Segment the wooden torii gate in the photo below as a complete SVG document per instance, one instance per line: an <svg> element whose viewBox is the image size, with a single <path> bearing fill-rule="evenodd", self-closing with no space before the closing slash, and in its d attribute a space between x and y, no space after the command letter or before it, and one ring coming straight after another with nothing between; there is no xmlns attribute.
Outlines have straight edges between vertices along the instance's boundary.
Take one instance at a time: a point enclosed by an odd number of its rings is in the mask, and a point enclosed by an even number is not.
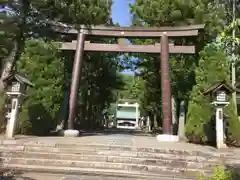
<svg viewBox="0 0 240 180"><path fill-rule="evenodd" d="M76 50L75 54L73 66L71 86L70 93L69 105L68 124L68 130L74 130L74 121L76 109L77 98L77 94L79 86L79 79L81 79L81 75L83 64L83 57L84 51L114 52L131 52L154 53L161 53L160 59L161 59L160 67L162 98L162 106L163 134L172 134L172 116L171 93L171 85L169 65L169 53L174 53L195 54L195 46L177 46L173 44L169 44L168 37L184 37L197 36L200 30L204 28L204 25L196 25L177 27L144 28L140 27L121 27L91 26L87 26L81 25L79 30L73 29L68 29L63 33L73 34L77 34L77 41L67 42L62 42L61 50ZM134 38L160 38L160 44L146 45L128 45L110 44L106 44L92 43L88 41L85 41L86 36L114 37L127 38L129 37Z"/></svg>

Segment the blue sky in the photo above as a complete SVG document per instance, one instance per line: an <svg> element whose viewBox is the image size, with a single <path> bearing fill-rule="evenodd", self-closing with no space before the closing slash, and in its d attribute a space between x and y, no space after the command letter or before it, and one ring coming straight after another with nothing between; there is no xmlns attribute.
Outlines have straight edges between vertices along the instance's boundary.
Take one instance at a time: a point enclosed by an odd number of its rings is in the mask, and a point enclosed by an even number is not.
<svg viewBox="0 0 240 180"><path fill-rule="evenodd" d="M114 23L118 23L117 22L122 26L129 26L131 23L131 15L129 9L129 3L132 3L136 0L113 0L112 13L112 18Z"/></svg>
<svg viewBox="0 0 240 180"><path fill-rule="evenodd" d="M112 18L114 23L119 23L121 27L122 26L127 26L131 25L131 15L129 7L129 3L133 3L135 0L113 0L112 13ZM133 72L129 70L125 70L121 73L128 74L133 74Z"/></svg>

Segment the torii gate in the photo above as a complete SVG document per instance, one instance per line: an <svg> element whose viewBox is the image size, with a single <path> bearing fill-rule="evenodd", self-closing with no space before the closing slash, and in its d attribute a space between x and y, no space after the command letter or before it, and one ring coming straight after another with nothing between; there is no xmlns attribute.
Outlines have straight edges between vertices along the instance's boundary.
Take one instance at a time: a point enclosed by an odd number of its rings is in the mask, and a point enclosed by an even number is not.
<svg viewBox="0 0 240 180"><path fill-rule="evenodd" d="M79 86L79 79L81 79L81 75L83 64L83 57L84 51L117 52L131 52L154 53L161 53L160 59L161 59L160 67L162 98L162 108L163 134L172 134L172 116L171 93L171 88L169 64L169 53L174 53L195 54L195 46L177 46L173 44L169 44L168 37L184 37L197 36L200 30L204 28L204 25L195 25L175 27L146 28L138 27L121 27L91 26L87 26L81 25L79 30L73 29L69 29L64 31L64 33L73 34L78 34L77 41L67 42L62 42L61 50L76 50L75 54L73 66L71 86L70 93L69 105L68 124L68 130L74 130L74 122L77 99L77 94ZM160 44L146 45L128 45L110 44L106 44L92 43L88 41L85 41L86 36L114 37L127 38L127 37L138 38L160 38Z"/></svg>

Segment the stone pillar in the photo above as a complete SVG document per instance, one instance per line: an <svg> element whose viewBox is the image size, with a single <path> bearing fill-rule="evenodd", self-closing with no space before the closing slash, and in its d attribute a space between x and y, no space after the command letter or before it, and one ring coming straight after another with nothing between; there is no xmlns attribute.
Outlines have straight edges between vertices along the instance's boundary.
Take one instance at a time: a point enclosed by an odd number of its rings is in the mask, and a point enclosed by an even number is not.
<svg viewBox="0 0 240 180"><path fill-rule="evenodd" d="M74 128L74 122L76 110L77 97L78 95L79 83L81 79L81 75L83 63L84 45L85 38L85 34L82 32L81 31L78 35L76 50L73 64L72 77L70 92L69 107L68 124L68 128L69 130L73 130Z"/></svg>
<svg viewBox="0 0 240 180"><path fill-rule="evenodd" d="M171 99L172 103L172 124L175 125L177 124L177 120L176 115L177 114L176 111L176 104L175 99L172 95Z"/></svg>
<svg viewBox="0 0 240 180"><path fill-rule="evenodd" d="M172 95L171 99L172 105L172 133L173 135L177 135L178 131L177 133L178 127L178 123L177 114L176 101L173 95Z"/></svg>
<svg viewBox="0 0 240 180"><path fill-rule="evenodd" d="M19 109L19 99L17 98L12 98L12 103L11 103L12 105L10 117L8 120L6 132L6 138L8 139L12 139L14 138L14 134L17 120Z"/></svg>
<svg viewBox="0 0 240 180"><path fill-rule="evenodd" d="M171 135L172 133L172 111L171 92L170 72L169 67L169 44L168 37L166 32L164 32L161 38L161 62L160 64L161 68L161 72L160 73L161 77L162 103L162 121L163 133Z"/></svg>
<svg viewBox="0 0 240 180"><path fill-rule="evenodd" d="M185 102L183 101L181 101L180 106L179 118L178 127L178 132L179 140L185 141L185 111L186 113L185 108Z"/></svg>
<svg viewBox="0 0 240 180"><path fill-rule="evenodd" d="M217 148L226 148L226 144L224 142L224 133L223 118L223 108L221 107L217 107L216 110L216 142Z"/></svg>
<svg viewBox="0 0 240 180"><path fill-rule="evenodd" d="M150 118L151 117L147 116L147 123L148 131L151 132L151 123Z"/></svg>

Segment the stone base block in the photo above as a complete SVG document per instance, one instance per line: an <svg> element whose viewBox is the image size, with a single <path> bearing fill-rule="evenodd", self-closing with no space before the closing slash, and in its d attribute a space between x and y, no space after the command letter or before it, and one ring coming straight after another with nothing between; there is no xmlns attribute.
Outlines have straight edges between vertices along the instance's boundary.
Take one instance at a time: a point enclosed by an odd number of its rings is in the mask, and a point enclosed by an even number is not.
<svg viewBox="0 0 240 180"><path fill-rule="evenodd" d="M16 139L15 137L11 137L5 136L5 140L11 140L9 141L13 140L17 140Z"/></svg>
<svg viewBox="0 0 240 180"><path fill-rule="evenodd" d="M221 149L229 148L227 146L227 145L221 142L218 142L216 148Z"/></svg>
<svg viewBox="0 0 240 180"><path fill-rule="evenodd" d="M78 137L79 135L79 131L77 130L62 130L61 132L60 130L60 135L66 137Z"/></svg>
<svg viewBox="0 0 240 180"><path fill-rule="evenodd" d="M178 142L179 141L179 137L175 135L163 134L158 134L160 135L156 135L158 136L156 137L159 142Z"/></svg>

